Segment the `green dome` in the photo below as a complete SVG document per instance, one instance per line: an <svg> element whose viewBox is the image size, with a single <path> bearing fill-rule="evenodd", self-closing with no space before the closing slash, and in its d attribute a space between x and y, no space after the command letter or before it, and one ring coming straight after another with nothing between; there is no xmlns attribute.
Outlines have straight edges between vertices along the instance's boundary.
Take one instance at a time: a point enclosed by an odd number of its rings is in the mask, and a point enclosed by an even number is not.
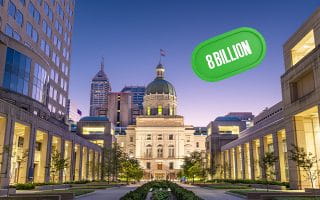
<svg viewBox="0 0 320 200"><path fill-rule="evenodd" d="M161 78L157 78L149 84L146 89L145 94L149 95L150 94L157 94L155 93L162 94L168 94L176 96L176 93L174 88L172 84L169 82Z"/></svg>

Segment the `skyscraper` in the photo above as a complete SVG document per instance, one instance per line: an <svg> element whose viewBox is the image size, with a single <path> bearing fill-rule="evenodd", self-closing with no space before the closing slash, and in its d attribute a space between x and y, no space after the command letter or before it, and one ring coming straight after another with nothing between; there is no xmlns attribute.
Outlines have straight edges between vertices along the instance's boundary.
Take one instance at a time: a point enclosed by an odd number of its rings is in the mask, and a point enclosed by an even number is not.
<svg viewBox="0 0 320 200"><path fill-rule="evenodd" d="M96 74L92 80L91 85L90 106L90 116L93 116L106 115L108 106L108 93L111 92L111 88L108 77L107 76L104 71L104 59L102 58L100 69L98 73Z"/></svg>
<svg viewBox="0 0 320 200"><path fill-rule="evenodd" d="M5 65L4 76L0 78L3 88L28 96L47 106L52 113L56 113L63 117L66 113L66 105L68 97L69 81L70 61L71 41L73 25L74 0L66 0L62 1L46 0L40 1L32 0L28 1L24 0L0 0L0 28L2 33L14 39L8 46L9 40L4 43L8 47L6 53L1 54L1 66ZM6 60L6 64L2 62Z"/></svg>
<svg viewBox="0 0 320 200"><path fill-rule="evenodd" d="M125 86L122 90L121 92L128 92L132 94L132 104L131 108L132 122L134 125L136 122L136 117L142 114L143 112L143 99L145 92L145 86Z"/></svg>
<svg viewBox="0 0 320 200"><path fill-rule="evenodd" d="M98 179L98 175L91 170L81 172L79 168L86 169L87 161L98 163L102 151L100 147L75 134L70 132L66 123L67 104L69 85L70 56L75 0L0 0L0 139L0 147L6 146L11 150L7 153L0 154L0 170L2 175L0 179L0 186L1 190L9 188L9 185L14 185L18 183L35 182L39 183L52 182L60 182L89 179ZM49 163L55 151L64 158L68 160L70 166L62 172L55 175Z"/></svg>

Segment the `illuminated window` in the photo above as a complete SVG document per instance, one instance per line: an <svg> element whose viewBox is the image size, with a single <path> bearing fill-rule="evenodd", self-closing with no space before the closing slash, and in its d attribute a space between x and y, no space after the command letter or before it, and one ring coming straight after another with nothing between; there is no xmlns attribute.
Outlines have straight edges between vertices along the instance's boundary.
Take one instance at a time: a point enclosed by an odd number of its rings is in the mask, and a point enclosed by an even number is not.
<svg viewBox="0 0 320 200"><path fill-rule="evenodd" d="M91 142L98 145L102 147L104 146L104 140L90 140L90 142Z"/></svg>
<svg viewBox="0 0 320 200"><path fill-rule="evenodd" d="M86 135L91 134L104 134L104 129L106 128L102 127L83 127L83 129L82 134Z"/></svg>
<svg viewBox="0 0 320 200"><path fill-rule="evenodd" d="M170 112L170 116L174 115L173 114L173 109L174 108L170 107L169 112Z"/></svg>
<svg viewBox="0 0 320 200"><path fill-rule="evenodd" d="M239 126L218 126L219 132L221 134L239 134L240 131Z"/></svg>
<svg viewBox="0 0 320 200"><path fill-rule="evenodd" d="M162 115L162 106L160 105L158 105L158 115Z"/></svg>
<svg viewBox="0 0 320 200"><path fill-rule="evenodd" d="M151 114L151 110L150 107L147 107L147 115L150 115Z"/></svg>
<svg viewBox="0 0 320 200"><path fill-rule="evenodd" d="M310 52L315 48L314 32L312 30L304 36L291 50L292 61L292 65L294 65L298 62Z"/></svg>

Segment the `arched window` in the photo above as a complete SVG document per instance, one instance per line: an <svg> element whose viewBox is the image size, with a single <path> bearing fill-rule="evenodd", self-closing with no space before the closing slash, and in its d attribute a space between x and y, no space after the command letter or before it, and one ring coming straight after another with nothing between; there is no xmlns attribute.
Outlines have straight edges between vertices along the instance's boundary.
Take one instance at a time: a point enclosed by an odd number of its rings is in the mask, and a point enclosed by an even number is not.
<svg viewBox="0 0 320 200"><path fill-rule="evenodd" d="M149 143L146 147L146 157L151 158L152 156L152 145L150 144Z"/></svg>
<svg viewBox="0 0 320 200"><path fill-rule="evenodd" d="M157 156L158 158L162 158L163 156L163 146L162 145L158 145L157 148Z"/></svg>
<svg viewBox="0 0 320 200"><path fill-rule="evenodd" d="M168 157L173 158L174 156L174 145L169 145L168 150L169 154Z"/></svg>

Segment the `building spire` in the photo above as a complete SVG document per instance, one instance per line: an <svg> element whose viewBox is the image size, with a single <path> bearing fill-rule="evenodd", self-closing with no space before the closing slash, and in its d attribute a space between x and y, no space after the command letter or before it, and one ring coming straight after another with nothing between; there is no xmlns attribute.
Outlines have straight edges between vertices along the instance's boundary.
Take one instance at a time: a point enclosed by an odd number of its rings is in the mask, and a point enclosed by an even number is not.
<svg viewBox="0 0 320 200"><path fill-rule="evenodd" d="M104 71L104 57L102 56L101 62L101 66L99 67L101 67L101 71Z"/></svg>

